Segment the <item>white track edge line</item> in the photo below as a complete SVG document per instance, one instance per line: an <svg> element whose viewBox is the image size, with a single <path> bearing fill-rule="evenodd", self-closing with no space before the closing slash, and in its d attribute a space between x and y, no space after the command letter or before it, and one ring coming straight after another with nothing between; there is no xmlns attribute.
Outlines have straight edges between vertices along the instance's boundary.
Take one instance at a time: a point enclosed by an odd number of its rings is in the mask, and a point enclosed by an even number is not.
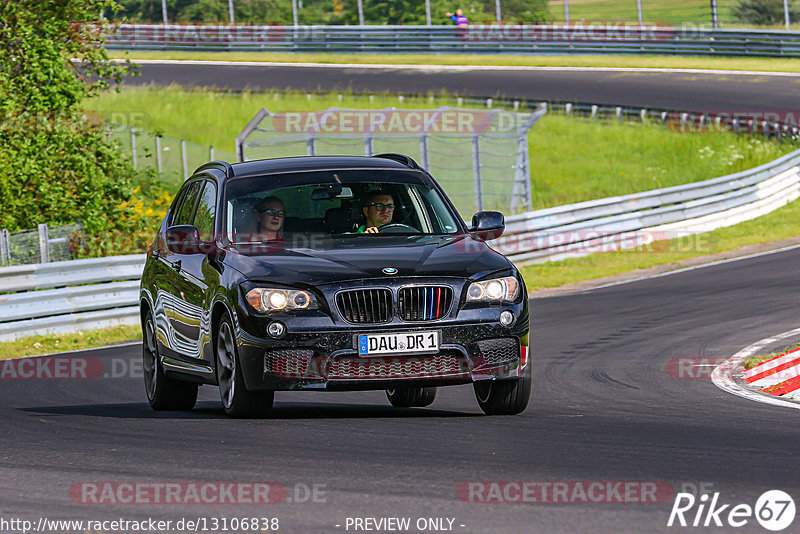
<svg viewBox="0 0 800 534"><path fill-rule="evenodd" d="M291 62L205 60L157 59L127 59L115 58L111 60L120 63L129 61L133 63L175 65L243 66L284 67L297 67L382 69L403 69L439 71L443 70L460 71L482 70L495 71L501 70L518 71L558 71L591 72L674 73L729 75L769 76L790 77L800 77L800 72L770 71L756 71L712 69L654 67L630 67L532 66L472 65L447 65L387 64L327 63Z"/></svg>
<svg viewBox="0 0 800 534"><path fill-rule="evenodd" d="M770 344L785 338L800 334L800 327L771 337L760 340L741 350L731 357L717 366L712 373L711 378L715 386L728 393L762 403L796 409L800 409L800 403L795 403L775 397L764 395L743 387L736 383L731 376L733 372L743 360Z"/></svg>

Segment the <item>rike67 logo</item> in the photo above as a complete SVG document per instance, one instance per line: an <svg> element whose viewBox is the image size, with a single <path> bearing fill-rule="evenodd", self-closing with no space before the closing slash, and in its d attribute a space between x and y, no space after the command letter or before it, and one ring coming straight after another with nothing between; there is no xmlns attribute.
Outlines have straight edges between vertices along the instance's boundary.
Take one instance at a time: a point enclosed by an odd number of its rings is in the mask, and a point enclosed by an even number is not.
<svg viewBox="0 0 800 534"><path fill-rule="evenodd" d="M769 490L761 495L757 500L754 506L744 503L737 504L723 503L720 498L720 493L716 492L711 495L705 493L697 497L691 493L677 493L668 521L667 526L698 527L721 527L725 526L737 528L745 526L754 520L762 527L771 531L782 531L791 525L795 517L795 504L791 496L780 490Z"/></svg>

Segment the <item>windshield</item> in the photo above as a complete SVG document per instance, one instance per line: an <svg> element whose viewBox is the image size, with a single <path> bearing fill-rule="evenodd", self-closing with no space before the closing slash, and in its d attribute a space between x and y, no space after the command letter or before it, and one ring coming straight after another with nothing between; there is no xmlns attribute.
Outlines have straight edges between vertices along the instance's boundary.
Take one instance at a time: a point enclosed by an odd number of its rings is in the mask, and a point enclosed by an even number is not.
<svg viewBox="0 0 800 534"><path fill-rule="evenodd" d="M297 234L325 237L354 237L369 238L390 235L451 235L460 231L456 216L439 193L422 173L414 172L361 169L361 170L291 173L233 180L226 185L225 215L223 232L231 243L249 243L288 239Z"/></svg>

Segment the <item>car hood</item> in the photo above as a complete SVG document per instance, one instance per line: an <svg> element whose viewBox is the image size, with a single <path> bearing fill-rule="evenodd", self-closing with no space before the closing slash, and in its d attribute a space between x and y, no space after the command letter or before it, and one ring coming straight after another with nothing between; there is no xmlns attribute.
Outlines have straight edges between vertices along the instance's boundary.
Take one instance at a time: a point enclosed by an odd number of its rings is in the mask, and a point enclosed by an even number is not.
<svg viewBox="0 0 800 534"><path fill-rule="evenodd" d="M315 285L370 278L409 277L414 276L477 278L508 267L512 264L505 257L494 251L484 243L467 235L453 236L352 236L315 243L314 249L297 246L290 248L276 247L268 253L245 253L234 251L226 256L225 263L239 271L247 278L254 281L266 281L289 284L300 283ZM383 269L396 269L396 272L385 273Z"/></svg>

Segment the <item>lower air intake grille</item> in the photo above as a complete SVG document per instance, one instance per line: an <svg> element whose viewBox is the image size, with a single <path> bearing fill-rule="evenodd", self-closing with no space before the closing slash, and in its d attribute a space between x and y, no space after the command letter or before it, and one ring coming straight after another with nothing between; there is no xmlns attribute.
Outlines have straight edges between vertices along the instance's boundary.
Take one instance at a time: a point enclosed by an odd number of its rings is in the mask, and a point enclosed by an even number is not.
<svg viewBox="0 0 800 534"><path fill-rule="evenodd" d="M313 350L309 349L276 349L265 352L264 367L264 371L280 378L301 378L305 376L310 362L314 354Z"/></svg>
<svg viewBox="0 0 800 534"><path fill-rule="evenodd" d="M489 339L478 341L478 346L482 357L485 362L491 364L501 364L520 358L520 350L519 343L517 338L498 338L496 339Z"/></svg>
<svg viewBox="0 0 800 534"><path fill-rule="evenodd" d="M381 380L449 378L462 377L470 372L468 361L459 353L451 352L444 352L438 355L423 357L375 357L371 358L349 357L334 358L328 361L325 367L325 378L333 380L362 380L366 379Z"/></svg>
<svg viewBox="0 0 800 534"><path fill-rule="evenodd" d="M392 297L390 289L358 289L339 292L336 297L336 302L339 312L346 321L352 323L380 323L390 321L392 309Z"/></svg>
<svg viewBox="0 0 800 534"><path fill-rule="evenodd" d="M450 306L452 295L452 288L445 286L425 286L423 287L408 287L399 289L399 310L401 318L406 321L422 321L440 319L446 314Z"/></svg>

